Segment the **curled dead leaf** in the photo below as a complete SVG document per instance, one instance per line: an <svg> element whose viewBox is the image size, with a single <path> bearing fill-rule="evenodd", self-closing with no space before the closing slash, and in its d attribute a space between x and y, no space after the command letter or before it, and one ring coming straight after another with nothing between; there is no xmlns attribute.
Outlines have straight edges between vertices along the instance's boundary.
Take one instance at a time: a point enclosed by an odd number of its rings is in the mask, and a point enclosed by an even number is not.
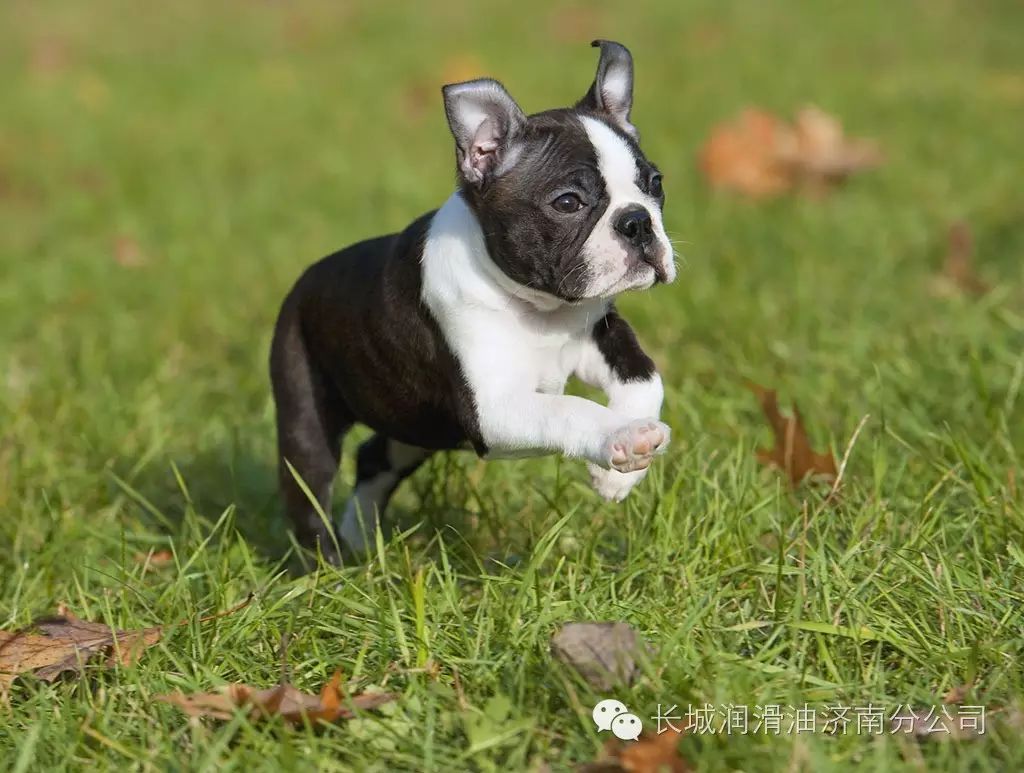
<svg viewBox="0 0 1024 773"><path fill-rule="evenodd" d="M24 630L15 632L0 632L0 681L9 685L19 674L30 673L46 681L52 681L63 672L80 672L85 663L95 657L102 656L106 667L116 664L127 665L135 661L144 651L158 642L163 634L163 626L134 630L115 630L104 624L81 620L61 606L57 616L38 620Z"/></svg>
<svg viewBox="0 0 1024 773"><path fill-rule="evenodd" d="M9 687L19 675L29 673L46 681L52 681L65 672L80 673L86 662L99 657L105 667L132 664L147 650L159 642L164 634L165 625L131 630L117 630L105 624L79 619L63 604L58 607L57 615L37 620L22 630L10 632L0 631L0 697L5 696ZM234 613L251 602L251 596L240 604L226 611L201 618L198 622L204 622Z"/></svg>
<svg viewBox="0 0 1024 773"><path fill-rule="evenodd" d="M963 703L974 687L973 682L968 682L964 684L957 685L948 690L942 699L942 704L951 704L958 705Z"/></svg>
<svg viewBox="0 0 1024 773"><path fill-rule="evenodd" d="M160 567L172 563L174 559L174 555L170 550L165 549L146 553L139 553L135 554L134 559L135 563L148 567Z"/></svg>
<svg viewBox="0 0 1024 773"><path fill-rule="evenodd" d="M843 181L852 173L877 166L883 160L878 146L872 141L847 137L839 120L813 105L799 110L792 125L763 109L747 108L736 120L714 127L700 153L699 166L711 187L734 190L755 197L774 195L797 188L819 192L824 191Z"/></svg>
<svg viewBox="0 0 1024 773"><path fill-rule="evenodd" d="M840 182L854 172L874 167L881 163L882 157L878 146L872 141L846 137L838 119L813 106L807 106L797 113L792 134L786 137L781 156L796 179L812 186L825 186Z"/></svg>
<svg viewBox="0 0 1024 773"><path fill-rule="evenodd" d="M774 115L760 109L748 108L733 122L715 127L700 153L700 168L711 187L737 190L756 197L778 194L788 189L792 184L781 158L788 131Z"/></svg>
<svg viewBox="0 0 1024 773"><path fill-rule="evenodd" d="M578 773L687 773L693 769L688 762L678 754L678 744L683 734L670 728L660 733L643 733L637 741L626 743L610 739L605 745L603 751L604 756L599 760L582 764L577 769Z"/></svg>
<svg viewBox="0 0 1024 773"><path fill-rule="evenodd" d="M186 694L179 691L155 696L156 700L174 705L190 716L223 720L230 719L237 710L246 710L250 720L266 719L277 716L292 724L319 721L330 722L354 717L357 711L372 709L397 699L397 694L385 692L367 692L345 698L341 691L341 672L337 671L317 695L306 694L286 682L269 689L259 689L243 684L230 684L216 691Z"/></svg>
<svg viewBox="0 0 1024 773"><path fill-rule="evenodd" d="M807 479L833 481L837 475L836 459L831 452L820 454L813 450L799 410L794 404L791 416L783 416L779 409L776 392L749 382L748 387L754 392L772 429L775 442L771 449L758 449L757 459L763 464L777 467L785 473L795 488Z"/></svg>

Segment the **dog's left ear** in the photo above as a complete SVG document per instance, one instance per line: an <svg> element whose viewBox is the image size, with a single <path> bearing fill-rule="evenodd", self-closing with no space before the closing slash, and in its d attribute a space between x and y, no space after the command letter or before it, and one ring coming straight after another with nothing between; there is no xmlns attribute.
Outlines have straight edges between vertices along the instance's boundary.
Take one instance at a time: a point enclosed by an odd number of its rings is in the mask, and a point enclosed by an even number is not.
<svg viewBox="0 0 1024 773"><path fill-rule="evenodd" d="M577 103L576 107L604 114L634 139L638 139L638 132L630 121L630 113L632 106L633 80L633 63L631 54L626 47L616 42L601 40L594 40L591 46L600 48L600 56L595 80L584 97Z"/></svg>

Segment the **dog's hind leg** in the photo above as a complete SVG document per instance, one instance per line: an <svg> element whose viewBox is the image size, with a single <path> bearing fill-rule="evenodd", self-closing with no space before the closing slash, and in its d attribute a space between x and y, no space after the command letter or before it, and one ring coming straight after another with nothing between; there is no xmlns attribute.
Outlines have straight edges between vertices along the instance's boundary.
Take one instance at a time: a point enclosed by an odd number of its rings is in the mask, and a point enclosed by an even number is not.
<svg viewBox="0 0 1024 773"><path fill-rule="evenodd" d="M433 451L401 443L378 433L361 445L357 454L357 478L353 492L342 517L339 532L347 547L356 552L364 551L372 544L379 525L379 519L393 493L403 479L409 476L431 455Z"/></svg>
<svg viewBox="0 0 1024 773"><path fill-rule="evenodd" d="M288 516L291 520L300 544L314 550L318 547L326 559L334 564L340 560L330 515L332 484L338 470L342 437L351 426L353 420L347 406L312 360L303 339L298 317L293 305L286 300L277 324L271 349L270 368L277 418L280 487ZM297 475L315 498L325 520L297 480Z"/></svg>

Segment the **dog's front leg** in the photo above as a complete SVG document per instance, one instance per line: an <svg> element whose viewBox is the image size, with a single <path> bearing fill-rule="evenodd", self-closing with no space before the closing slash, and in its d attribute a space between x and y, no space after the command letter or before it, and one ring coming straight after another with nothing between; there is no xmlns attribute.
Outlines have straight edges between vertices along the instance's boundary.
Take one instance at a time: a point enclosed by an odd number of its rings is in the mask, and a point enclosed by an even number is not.
<svg viewBox="0 0 1024 773"><path fill-rule="evenodd" d="M589 339L585 343L576 375L587 384L602 389L609 398L608 409L629 419L659 418L663 397L662 382L653 362L643 351L628 323L612 308L605 317L596 324ZM646 474L646 467L627 472L589 464L593 488L607 500L622 501L630 491ZM667 446L667 427L666 440L660 450Z"/></svg>
<svg viewBox="0 0 1024 773"><path fill-rule="evenodd" d="M597 468L618 470L624 473L646 468L669 441L669 428L655 419L625 416L597 403L575 396L541 394L536 392L496 390L476 395L481 436L491 457L518 456L557 452L569 457L585 459Z"/></svg>

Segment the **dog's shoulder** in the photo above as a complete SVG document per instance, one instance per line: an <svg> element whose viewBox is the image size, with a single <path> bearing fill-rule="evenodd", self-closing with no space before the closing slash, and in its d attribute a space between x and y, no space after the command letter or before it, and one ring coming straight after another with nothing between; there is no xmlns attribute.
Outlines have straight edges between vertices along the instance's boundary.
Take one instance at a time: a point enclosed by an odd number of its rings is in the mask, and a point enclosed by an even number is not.
<svg viewBox="0 0 1024 773"><path fill-rule="evenodd" d="M365 239L335 251L309 266L297 282L297 289L318 295L324 293L343 293L350 299L358 293L364 293L384 283L416 284L417 294L420 281L419 263L431 221L437 211L431 211L418 218L402 231Z"/></svg>

